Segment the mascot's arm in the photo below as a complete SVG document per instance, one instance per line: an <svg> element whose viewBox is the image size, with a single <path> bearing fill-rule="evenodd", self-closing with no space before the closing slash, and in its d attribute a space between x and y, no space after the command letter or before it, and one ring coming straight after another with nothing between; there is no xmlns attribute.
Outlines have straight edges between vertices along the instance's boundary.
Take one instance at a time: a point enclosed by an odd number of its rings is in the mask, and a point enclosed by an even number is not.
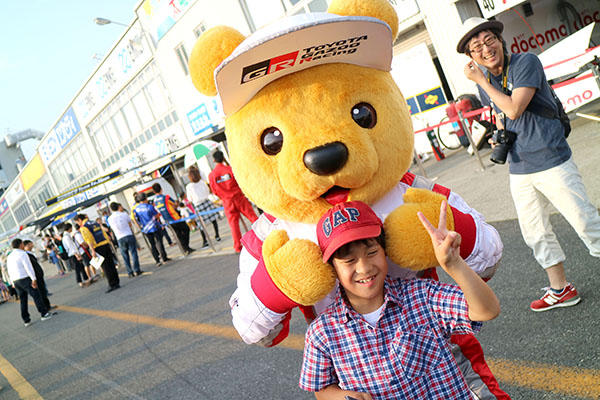
<svg viewBox="0 0 600 400"><path fill-rule="evenodd" d="M437 262L433 253L433 248L427 240L426 231L420 224L416 216L416 211L421 211L433 223L437 224L440 204L444 196L426 189L409 188L404 195L404 204L395 209L386 219L385 223L386 239L386 249L389 257L397 264L414 270L422 270L437 266ZM469 207L460 196L448 191L448 229L455 230L462 235L461 255L475 272L483 278L491 278L502 253L502 244L498 234L494 228L484 222L480 214Z"/></svg>
<svg viewBox="0 0 600 400"><path fill-rule="evenodd" d="M503 248L503 244L499 234L495 228L484 221L483 216L475 210L468 206L466 202L457 194L451 191L448 201L451 207L473 218L476 227L475 234L475 242L472 251L465 258L466 263L483 279L488 279L493 276L500 260L502 256Z"/></svg>
<svg viewBox="0 0 600 400"><path fill-rule="evenodd" d="M238 332L244 342L251 344L257 343L267 336L286 318L287 312L276 312L269 309L258 299L251 286L251 277L258 264L258 260L251 255L246 249L243 249L240 255L240 272L237 279L237 289L232 295L229 301L231 308L233 325ZM286 331L282 333L282 340L287 334L287 330L282 328L280 331Z"/></svg>

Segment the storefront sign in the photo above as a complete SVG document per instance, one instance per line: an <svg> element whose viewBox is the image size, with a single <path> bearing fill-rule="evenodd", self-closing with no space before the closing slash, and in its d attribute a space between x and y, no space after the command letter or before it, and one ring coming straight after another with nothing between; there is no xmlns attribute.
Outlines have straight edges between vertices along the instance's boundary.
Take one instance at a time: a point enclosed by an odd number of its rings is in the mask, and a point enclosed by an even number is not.
<svg viewBox="0 0 600 400"><path fill-rule="evenodd" d="M70 198L86 191L92 188L102 184L120 175L120 171L117 170L109 174L96 179L86 183L73 189L52 198L46 200L46 205L50 206L51 205L60 201Z"/></svg>
<svg viewBox="0 0 600 400"><path fill-rule="evenodd" d="M31 160L25 167L21 173L20 178L22 185L25 191L27 191L45 174L45 169L43 164L39 153L36 153Z"/></svg>
<svg viewBox="0 0 600 400"><path fill-rule="evenodd" d="M218 129L218 125L224 118L221 102L216 99L212 99L207 97L205 101L189 112L187 114L188 121L193 131L194 135L203 135L207 133L211 133Z"/></svg>
<svg viewBox="0 0 600 400"><path fill-rule="evenodd" d="M600 11L595 0L581 0L574 4L577 14L564 21L556 10L556 0L541 0L531 4L533 13L527 20L527 25L516 12L507 11L496 17L504 24L504 30L502 34L508 49L512 53L523 53L528 52L539 54L573 33L594 22L600 22ZM592 35L592 39L596 44L600 39L600 31L596 30ZM558 57L554 62L561 61Z"/></svg>
<svg viewBox="0 0 600 400"><path fill-rule="evenodd" d="M55 126L45 138L44 138L39 147L39 153L47 166L80 130L80 126L73 109L70 107Z"/></svg>

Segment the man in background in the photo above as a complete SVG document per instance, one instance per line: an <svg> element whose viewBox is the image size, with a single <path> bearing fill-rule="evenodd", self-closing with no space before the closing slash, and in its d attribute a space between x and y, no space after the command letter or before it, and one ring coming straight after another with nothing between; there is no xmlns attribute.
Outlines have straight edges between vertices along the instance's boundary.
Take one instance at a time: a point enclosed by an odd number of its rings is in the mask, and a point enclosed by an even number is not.
<svg viewBox="0 0 600 400"><path fill-rule="evenodd" d="M21 316L25 326L31 325L31 319L28 310L28 294L32 297L36 307L41 316L41 320L44 321L51 318L49 310L44 303L38 289L37 280L34 269L28 256L24 249L23 241L18 238L14 238L11 243L12 250L7 258L7 270L19 297L20 301Z"/></svg>
<svg viewBox="0 0 600 400"><path fill-rule="evenodd" d="M127 271L130 278L136 276L144 274L140 267L137 249L137 244L132 229L132 220L128 213L124 212L123 208L120 203L112 202L110 204L111 214L108 218L108 224L115 234L121 254L124 260ZM133 261L133 267L132 269L131 261Z"/></svg>
<svg viewBox="0 0 600 400"><path fill-rule="evenodd" d="M231 229L234 245L234 250L239 253L242 248L241 241L241 234L239 225L240 213L253 222L258 219L253 209L251 204L240 189L234 177L233 172L230 166L225 164L224 156L222 152L218 150L213 154L213 159L217 164L209 175L209 182L211 190L222 200L225 214Z"/></svg>

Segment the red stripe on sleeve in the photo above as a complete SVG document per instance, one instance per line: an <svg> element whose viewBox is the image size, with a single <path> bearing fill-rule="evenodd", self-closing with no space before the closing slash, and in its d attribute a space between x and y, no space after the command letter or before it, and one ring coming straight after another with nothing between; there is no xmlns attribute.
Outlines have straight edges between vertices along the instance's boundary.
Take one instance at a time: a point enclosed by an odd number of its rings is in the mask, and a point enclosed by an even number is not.
<svg viewBox="0 0 600 400"><path fill-rule="evenodd" d="M402 178L401 178L400 182L407 184L408 186L412 186L413 182L414 182L415 176L414 174L410 172L406 172Z"/></svg>
<svg viewBox="0 0 600 400"><path fill-rule="evenodd" d="M473 217L469 214L465 214L453 207L450 207L454 218L454 230L460 234L462 238L460 253L461 257L465 259L470 255L474 247L476 239L476 226Z"/></svg>

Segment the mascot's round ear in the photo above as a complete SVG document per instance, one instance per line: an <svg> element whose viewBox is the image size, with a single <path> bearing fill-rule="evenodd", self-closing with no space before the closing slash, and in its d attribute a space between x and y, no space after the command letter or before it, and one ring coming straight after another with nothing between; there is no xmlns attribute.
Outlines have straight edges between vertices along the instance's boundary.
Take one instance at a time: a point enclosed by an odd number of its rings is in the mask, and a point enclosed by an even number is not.
<svg viewBox="0 0 600 400"><path fill-rule="evenodd" d="M388 0L332 0L327 11L330 13L347 16L365 16L377 18L387 23L390 27L392 31L392 38L395 39L398 32L398 17L393 7Z"/></svg>
<svg viewBox="0 0 600 400"><path fill-rule="evenodd" d="M226 59L245 38L241 33L234 29L226 26L218 26L208 30L201 35L196 42L190 56L189 63L190 76L194 85L199 92L208 96L213 96L217 94L217 91L214 80L214 71L221 62Z"/></svg>

